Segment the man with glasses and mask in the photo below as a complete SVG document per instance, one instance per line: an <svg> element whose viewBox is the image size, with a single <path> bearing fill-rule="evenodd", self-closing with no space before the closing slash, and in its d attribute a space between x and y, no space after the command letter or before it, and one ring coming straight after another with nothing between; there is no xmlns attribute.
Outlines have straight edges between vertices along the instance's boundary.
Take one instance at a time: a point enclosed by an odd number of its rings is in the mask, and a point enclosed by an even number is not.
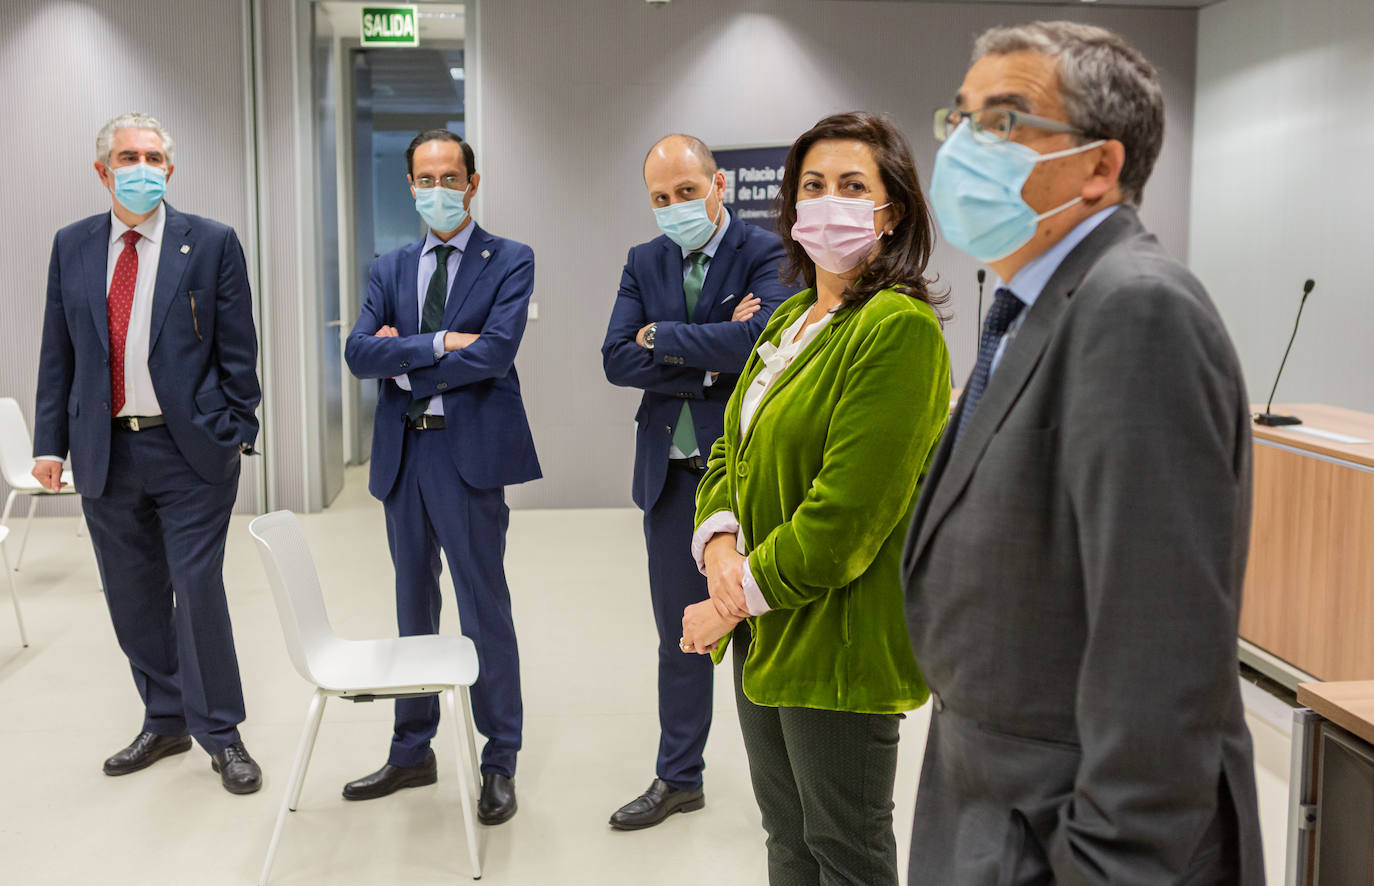
<svg viewBox="0 0 1374 886"><path fill-rule="evenodd" d="M94 166L111 208L60 230L54 240L38 370L33 476L51 492L64 486L62 464L69 452L117 640L128 660L146 712L140 735L104 763L105 775L123 776L201 744L227 791L241 795L259 790L262 774L238 735L245 708L223 578L225 544L239 483L241 453L250 453L258 431L257 343L245 255L231 227L176 210L163 198L174 168L174 142L157 118L130 112L108 122L97 136Z"/></svg>
<svg viewBox="0 0 1374 886"><path fill-rule="evenodd" d="M932 721L919 789L909 866L910 884L1263 883L1251 741L1244 722L1237 672L1237 621L1247 553L1251 481L1249 415L1242 374L1222 320L1200 283L1143 228L1136 212L1163 139L1164 109L1158 76L1148 61L1118 35L1082 24L1052 22L989 30L978 39L954 109L938 111L931 202L947 240L992 268L1000 283L984 324L977 362L926 480L907 542L903 565L912 648L933 693Z"/></svg>
<svg viewBox="0 0 1374 886"><path fill-rule="evenodd" d="M723 431L724 411L740 372L773 310L796 291L779 280L778 264L784 253L778 236L732 216L724 206L725 178L706 145L695 137L673 133L656 143L647 154L642 173L661 236L630 249L602 348L604 371L612 384L644 390L638 413L632 499L643 512L651 601L658 634L658 689L660 732L655 778L645 792L615 812L609 822L614 829L631 830L655 826L671 814L703 808L703 753L711 722L713 665L708 657L688 654L681 647L683 609L708 598L707 584L691 553L697 488L710 448Z"/></svg>
<svg viewBox="0 0 1374 886"><path fill-rule="evenodd" d="M503 487L541 477L514 362L525 327L534 278L534 255L528 246L487 233L473 222L468 209L480 183L471 146L446 129L421 132L406 149L407 176L417 209L427 228L424 239L381 256L372 264L367 297L345 347L346 362L358 378L380 380L368 486L383 503L396 583L398 625L401 636L438 633L441 600L440 552L446 557L455 588L462 631L476 646L480 675L471 692L476 728L488 739L481 756L480 821L490 825L510 820L517 808L513 779L522 737L523 713L516 639L503 561L508 514ZM344 786L344 798L361 801L437 781L437 766L430 743L439 722L439 703L433 696L395 701L395 727L387 763L379 770Z"/></svg>

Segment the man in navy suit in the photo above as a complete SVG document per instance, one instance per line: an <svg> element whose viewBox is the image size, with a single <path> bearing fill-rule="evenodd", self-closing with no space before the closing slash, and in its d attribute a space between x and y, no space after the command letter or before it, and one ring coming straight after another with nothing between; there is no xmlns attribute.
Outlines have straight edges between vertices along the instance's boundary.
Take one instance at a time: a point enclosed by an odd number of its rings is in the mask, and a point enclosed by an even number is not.
<svg viewBox="0 0 1374 886"><path fill-rule="evenodd" d="M175 210L162 199L173 168L173 141L156 118L127 113L107 123L97 137L95 171L112 197L112 209L59 230L52 251L37 384L34 476L51 492L61 487L62 461L70 453L118 642L128 658L146 711L141 732L131 744L105 761L104 772L114 777L143 769L165 756L190 750L192 736L208 752L226 790L240 794L259 790L262 774L238 736L245 708L222 575L226 536L238 486L241 452L250 453L259 427L254 413L260 399L251 297L244 254L231 227Z"/></svg>
<svg viewBox="0 0 1374 886"><path fill-rule="evenodd" d="M774 309L796 291L779 282L778 264L784 252L779 236L732 217L724 207L725 179L706 145L694 137L675 134L661 139L646 155L643 176L662 236L630 249L602 349L604 372L611 383L645 391L639 409L632 497L643 512L652 605L659 636L658 677L660 736L655 778L644 793L612 814L610 826L624 831L655 826L673 812L688 812L704 807L703 753L711 721L712 664L708 657L685 654L679 649L683 608L708 598L707 584L691 555L696 490L712 443L722 435L725 407L748 356Z"/></svg>
<svg viewBox="0 0 1374 886"><path fill-rule="evenodd" d="M474 223L467 212L480 181L471 147L446 129L419 133L406 151L410 190L428 230L424 240L383 255L372 264L367 298L346 345L345 358L355 376L380 380L368 488L384 505L389 544L395 568L399 634L404 636L439 633L441 549L447 558L457 596L462 631L476 646L480 674L471 692L476 726L488 740L483 751L479 819L486 824L501 824L517 811L513 780L523 721L517 646L503 561L508 515L503 486L541 477L513 363L524 331L534 275L534 255L528 246L489 234ZM346 799L370 799L437 780L436 761L429 744L440 719L436 697L396 700L394 733L388 761L380 770L344 786Z"/></svg>

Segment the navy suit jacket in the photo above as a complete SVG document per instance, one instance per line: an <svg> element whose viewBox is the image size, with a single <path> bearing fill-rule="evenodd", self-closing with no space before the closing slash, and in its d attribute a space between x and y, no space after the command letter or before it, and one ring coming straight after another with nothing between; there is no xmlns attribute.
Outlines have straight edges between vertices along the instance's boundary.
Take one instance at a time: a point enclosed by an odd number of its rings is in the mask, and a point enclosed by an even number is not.
<svg viewBox="0 0 1374 886"><path fill-rule="evenodd" d="M664 235L630 249L602 348L604 372L610 383L645 390L636 416L637 432L632 498L646 512L658 499L666 476L669 449L684 399L691 402L692 421L703 459L723 432L724 410L748 357L774 309L798 290L779 281L778 265L784 254L779 236L733 216L714 257L709 265L701 294L690 322L686 315L681 247ZM733 311L751 292L762 300L761 309L745 323L731 321ZM645 350L635 342L639 329L657 321L654 351ZM704 386L707 371L721 372L713 386Z"/></svg>
<svg viewBox="0 0 1374 886"><path fill-rule="evenodd" d="M514 361L525 327L534 278L534 254L527 245L489 234L475 226L450 289L443 318L444 330L481 334L472 346L433 357L433 334L419 332L418 267L423 240L378 257L372 264L367 297L346 344L345 357L351 371L359 378L380 380L371 457L369 491L380 500L386 498L399 474L406 415L412 397L441 395L447 421L443 433L459 476L473 488L493 488L537 479L542 476L522 399ZM398 337L376 338L375 331L388 324L398 330ZM406 373L413 391L401 390L393 378Z"/></svg>
<svg viewBox="0 0 1374 886"><path fill-rule="evenodd" d="M255 413L261 394L256 370L257 344L247 270L242 248L232 228L212 220L178 212L168 204L153 296L148 367L168 431L188 464L209 484L228 481L238 463L240 443L253 444L259 428ZM55 236L52 250L37 383L34 455L71 455L75 485L82 496L99 497L105 489L110 459L111 420L107 275L111 217L108 211L64 227Z"/></svg>

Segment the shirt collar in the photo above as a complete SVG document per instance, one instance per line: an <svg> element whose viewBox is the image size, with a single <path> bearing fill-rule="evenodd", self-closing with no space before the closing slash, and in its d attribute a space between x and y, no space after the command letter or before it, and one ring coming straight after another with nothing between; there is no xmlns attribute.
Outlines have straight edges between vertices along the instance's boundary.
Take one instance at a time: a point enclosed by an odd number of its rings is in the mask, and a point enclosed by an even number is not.
<svg viewBox="0 0 1374 886"><path fill-rule="evenodd" d="M687 260L691 253L700 252L706 255L709 259L713 259L723 239L725 233L730 223L730 214L722 204L721 209L723 216L721 224L708 242L703 246L697 249L692 250L681 248L683 260Z"/></svg>
<svg viewBox="0 0 1374 886"><path fill-rule="evenodd" d="M142 238L155 244L160 242L165 224L166 214L165 202L159 202L157 209L149 218L132 229L138 231ZM110 245L113 246L131 228L118 218L111 209L111 228Z"/></svg>
<svg viewBox="0 0 1374 886"><path fill-rule="evenodd" d="M476 226L474 221L471 221L457 234L446 242L439 238L432 229L427 230L427 234L422 249L422 255L430 252L438 246L444 245L454 247L460 256L464 253Z"/></svg>
<svg viewBox="0 0 1374 886"><path fill-rule="evenodd" d="M1016 272L1008 283L997 280L998 286L1005 286L1028 307L1032 306L1068 254L1117 209L1119 204L1115 204L1090 216L1081 222L1051 248L1029 262Z"/></svg>

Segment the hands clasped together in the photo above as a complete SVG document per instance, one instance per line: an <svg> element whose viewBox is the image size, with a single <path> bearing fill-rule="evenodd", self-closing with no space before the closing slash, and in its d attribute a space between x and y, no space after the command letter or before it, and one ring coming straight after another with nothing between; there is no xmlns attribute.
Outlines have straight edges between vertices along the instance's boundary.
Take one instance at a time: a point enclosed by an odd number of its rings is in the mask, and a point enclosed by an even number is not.
<svg viewBox="0 0 1374 886"><path fill-rule="evenodd" d="M743 579L746 557L736 550L734 535L721 533L715 536L705 545L704 556L710 598L685 608L683 618L683 630L680 647L684 653L706 654L715 650L721 639L727 636L739 622L750 615L743 588Z"/></svg>

